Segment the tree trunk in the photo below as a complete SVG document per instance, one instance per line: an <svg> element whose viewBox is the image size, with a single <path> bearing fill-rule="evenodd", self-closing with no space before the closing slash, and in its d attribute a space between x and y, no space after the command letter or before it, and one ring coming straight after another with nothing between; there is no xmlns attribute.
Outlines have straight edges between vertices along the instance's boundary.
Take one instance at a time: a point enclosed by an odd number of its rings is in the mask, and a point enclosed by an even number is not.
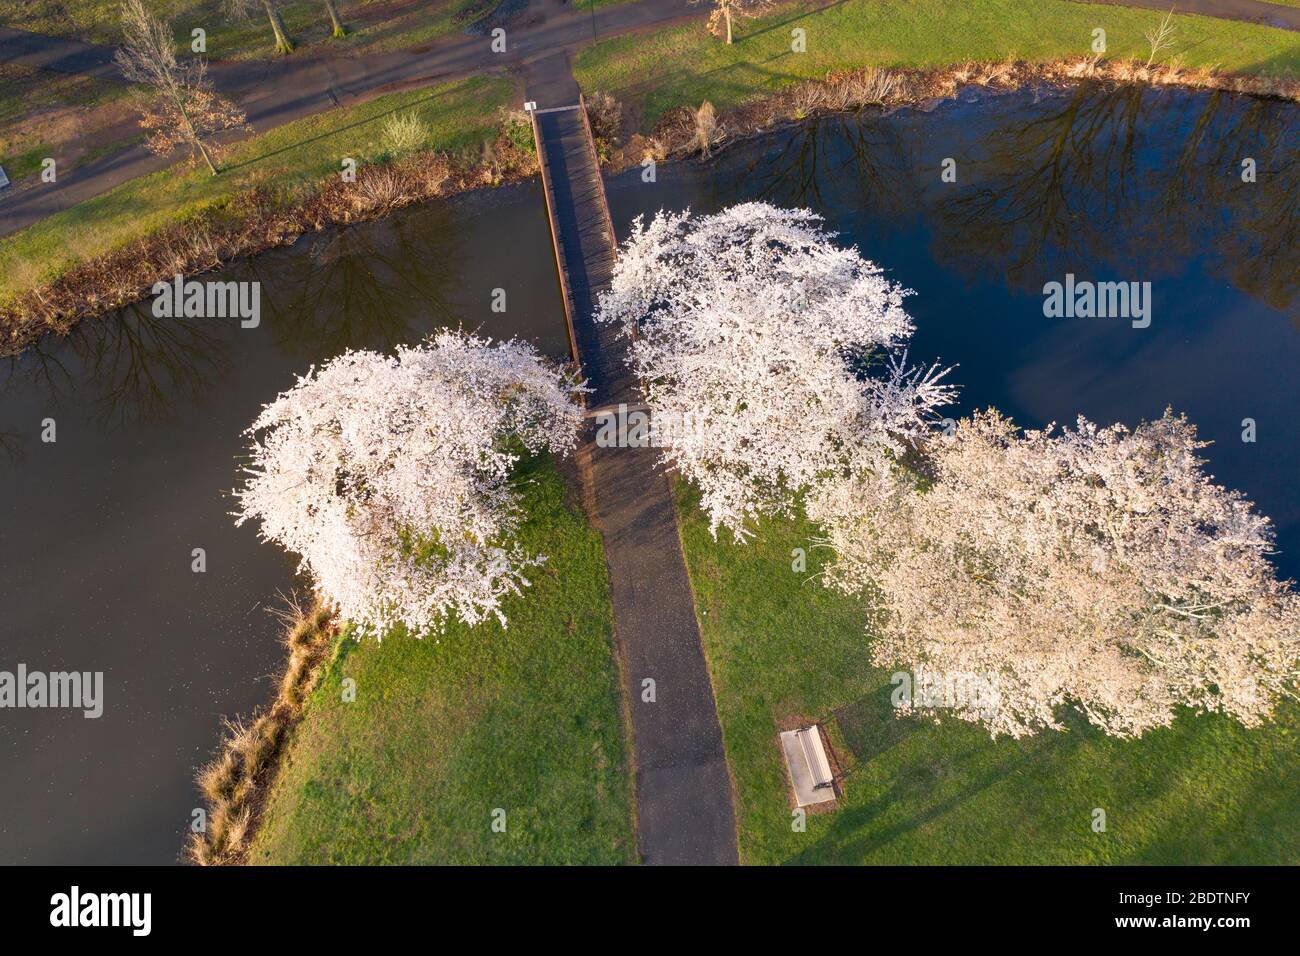
<svg viewBox="0 0 1300 956"><path fill-rule="evenodd" d="M194 126L185 107L183 97L173 93L173 99L180 113L192 144L197 148L214 177L218 174L219 170Z"/></svg>
<svg viewBox="0 0 1300 956"><path fill-rule="evenodd" d="M212 175L217 176L219 171L202 140L196 134L194 141L202 157L206 163Z"/></svg>
<svg viewBox="0 0 1300 956"><path fill-rule="evenodd" d="M336 0L324 0L324 4L328 12L332 25L332 33L333 37L338 38L345 36L346 32L339 18L337 7Z"/></svg>
<svg viewBox="0 0 1300 956"><path fill-rule="evenodd" d="M266 10L275 36L277 52L283 54L291 53L294 49L292 41L287 36L280 14L273 0L263 0L264 6Z"/></svg>
<svg viewBox="0 0 1300 956"><path fill-rule="evenodd" d="M726 44L731 46L733 41L732 28L732 18L730 6L726 4L723 8L726 26Z"/></svg>

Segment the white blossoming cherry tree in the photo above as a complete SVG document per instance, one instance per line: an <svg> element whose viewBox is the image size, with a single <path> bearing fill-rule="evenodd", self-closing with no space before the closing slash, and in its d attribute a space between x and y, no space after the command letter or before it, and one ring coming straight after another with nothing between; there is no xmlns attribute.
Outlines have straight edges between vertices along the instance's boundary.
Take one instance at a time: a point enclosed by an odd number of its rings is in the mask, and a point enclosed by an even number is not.
<svg viewBox="0 0 1300 956"><path fill-rule="evenodd" d="M583 416L580 379L544 360L530 345L515 340L494 343L459 332L442 332L418 346L399 348L393 357L365 351L346 353L311 371L264 408L247 432L253 438L246 480L237 491L237 522L260 521L260 535L296 553L324 596L365 633L381 635L399 624L414 634L441 629L450 617L473 625L493 616L506 625L501 599L529 584L525 572L546 558L528 554L512 539L521 516L517 496L510 483L512 469L522 456L547 450L562 455L573 449Z"/></svg>
<svg viewBox="0 0 1300 956"><path fill-rule="evenodd" d="M904 349L914 327L902 304L907 291L890 281L855 249L838 246L814 213L746 202L710 216L659 213L648 225L639 217L620 253L610 287L600 298L598 320L618 324L629 341L630 362L645 388L655 440L666 462L700 488L713 535L724 526L740 541L751 535L746 524L764 515L789 513L799 497L843 476L877 468L882 454L895 453L930 431L934 409L950 400L952 390L940 381L947 370L908 367Z"/></svg>
<svg viewBox="0 0 1300 956"><path fill-rule="evenodd" d="M1130 738L1172 723L1180 707L1224 713L1251 727L1267 718L1281 697L1295 695L1300 656L1300 597L1289 582L1279 582L1270 560L1272 526L1240 494L1226 490L1205 474L1194 426L1172 413L1130 431L1118 425L1101 429L1081 418L1075 430L1020 431L994 411L962 421L952 437L931 441L929 486L918 494L915 477L901 469L879 474L874 482L841 483L809 507L838 556L829 578L847 590L872 594L878 603L872 655L884 666L992 676L997 686L996 707L958 702L955 714L1013 738L1061 727L1057 708L1073 704L1106 734Z"/></svg>

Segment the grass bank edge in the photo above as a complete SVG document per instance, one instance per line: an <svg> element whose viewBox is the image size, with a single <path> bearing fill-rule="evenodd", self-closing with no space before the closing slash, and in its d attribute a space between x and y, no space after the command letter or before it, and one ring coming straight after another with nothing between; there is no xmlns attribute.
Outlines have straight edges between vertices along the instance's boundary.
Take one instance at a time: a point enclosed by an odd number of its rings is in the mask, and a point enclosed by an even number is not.
<svg viewBox="0 0 1300 956"><path fill-rule="evenodd" d="M521 462L516 474L525 500L519 541L529 550L550 555L526 589L507 603L508 628L490 622L473 629L452 623L446 633L415 639L398 633L377 642L338 637L285 747L246 861L271 864L376 863L635 863L632 751L623 713L626 705L613 635L613 618L601 539L582 514L571 464L542 457ZM492 831L492 810L505 809L506 832ZM342 701L342 681L355 679L356 701Z"/></svg>
<svg viewBox="0 0 1300 956"><path fill-rule="evenodd" d="M277 692L271 703L245 719L228 720L215 758L201 769L196 779L206 804L202 828L192 830L184 850L187 860L198 865L230 865L244 862L269 789L272 785L292 729L303 716L306 699L339 641L346 638L347 630L318 599L301 604L295 597L282 613L282 639L287 651L285 668L277 684Z"/></svg>
<svg viewBox="0 0 1300 956"><path fill-rule="evenodd" d="M335 223L377 218L398 206L528 174L536 162L530 151L517 148L503 130L499 113L514 97L513 83L500 77L477 77L427 89L390 94L353 106L298 120L233 145L221 176L213 177L198 168L163 170L131 181L55 214L0 240L0 354L14 354L48 331L66 332L77 320L144 298L153 282L179 272L196 274ZM400 113L417 113L430 128L424 145L397 155L376 142L383 120ZM347 155L358 160L356 191L341 189L340 162ZM447 174L434 182L428 175L436 167Z"/></svg>

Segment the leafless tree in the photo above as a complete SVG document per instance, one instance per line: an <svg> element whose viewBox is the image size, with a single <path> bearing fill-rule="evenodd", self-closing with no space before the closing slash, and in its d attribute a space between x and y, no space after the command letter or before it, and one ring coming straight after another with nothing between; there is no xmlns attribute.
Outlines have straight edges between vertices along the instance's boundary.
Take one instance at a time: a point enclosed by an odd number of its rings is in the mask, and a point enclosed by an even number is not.
<svg viewBox="0 0 1300 956"><path fill-rule="evenodd" d="M332 25L332 37L339 38L346 36L346 31L340 19L338 7L338 0L323 0L324 4Z"/></svg>
<svg viewBox="0 0 1300 956"><path fill-rule="evenodd" d="M146 147L155 154L164 154L182 144L201 157L215 176L219 170L214 146L207 141L216 132L246 126L246 115L236 105L213 91L203 62L197 59L181 64L175 55L172 35L167 25L146 10L141 0L124 0L122 7L123 44L115 57L125 79L152 88L154 95L142 111L141 126L147 130Z"/></svg>
<svg viewBox="0 0 1300 956"><path fill-rule="evenodd" d="M1150 54L1146 65L1151 67L1160 52L1171 44L1174 32L1174 28L1172 20L1173 10L1171 9L1165 16L1159 25L1150 29L1144 33L1150 48Z"/></svg>
<svg viewBox="0 0 1300 956"><path fill-rule="evenodd" d="M294 48L293 42L288 35L279 11L277 0L223 0L223 8L229 17L240 20L248 20L259 7L265 11L274 35L276 53L290 54ZM342 29L335 14L334 19L338 30Z"/></svg>
<svg viewBox="0 0 1300 956"><path fill-rule="evenodd" d="M708 23L709 32L715 36L724 36L726 44L731 45L733 41L733 21L756 17L770 6L770 0L707 0L713 7ZM705 0L695 0L695 2L705 2Z"/></svg>

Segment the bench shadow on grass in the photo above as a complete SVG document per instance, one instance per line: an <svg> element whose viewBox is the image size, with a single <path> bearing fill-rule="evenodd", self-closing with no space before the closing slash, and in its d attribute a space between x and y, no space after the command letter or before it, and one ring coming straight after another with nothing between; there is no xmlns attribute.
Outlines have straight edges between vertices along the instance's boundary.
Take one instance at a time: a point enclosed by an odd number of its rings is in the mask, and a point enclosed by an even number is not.
<svg viewBox="0 0 1300 956"><path fill-rule="evenodd" d="M871 693L833 711L834 717L841 730L844 739L856 762L862 764L869 763L905 739L925 728L916 719L901 719L895 715L890 699L890 685L883 685Z"/></svg>
<svg viewBox="0 0 1300 956"><path fill-rule="evenodd" d="M884 813L899 806L922 805L935 786L935 772L912 763L910 772L899 777L890 788L865 805L848 807L841 811L830 831L810 847L787 862L797 865L832 863L866 864L872 855L889 844L941 818L970 800L1004 782L1056 749L1052 743L1043 740L1032 751L1015 754L982 771L969 776L968 781L949 796L929 805L898 822L884 827L873 826L873 822ZM983 747L971 747L948 762L962 763L983 753ZM918 858L909 862L934 864L949 862L976 863L985 861ZM1078 746L1077 740L1068 746Z"/></svg>
<svg viewBox="0 0 1300 956"><path fill-rule="evenodd" d="M938 758L944 766L937 768L921 754L901 761L892 785L865 804L844 806L836 815L831 828L812 845L786 862L795 865L870 862L871 855L894 841L933 822L1008 779L1057 760L1066 759L1087 742L1089 735L1072 721L1068 732L1042 735L1022 741L994 741L979 739L971 746ZM917 735L942 729L918 718L900 718L895 715L890 700L892 685L886 683L868 695L833 711L844 740L859 767L875 760ZM875 822L884 814L902 807L920 808L898 822L881 827ZM990 748L1004 749L1005 757L989 762ZM964 725L946 728L955 733L971 730ZM848 788L852 789L856 770L849 770ZM947 790L949 795L931 803L933 796ZM915 863L939 863L952 861L919 859ZM964 782L944 786L944 777Z"/></svg>

